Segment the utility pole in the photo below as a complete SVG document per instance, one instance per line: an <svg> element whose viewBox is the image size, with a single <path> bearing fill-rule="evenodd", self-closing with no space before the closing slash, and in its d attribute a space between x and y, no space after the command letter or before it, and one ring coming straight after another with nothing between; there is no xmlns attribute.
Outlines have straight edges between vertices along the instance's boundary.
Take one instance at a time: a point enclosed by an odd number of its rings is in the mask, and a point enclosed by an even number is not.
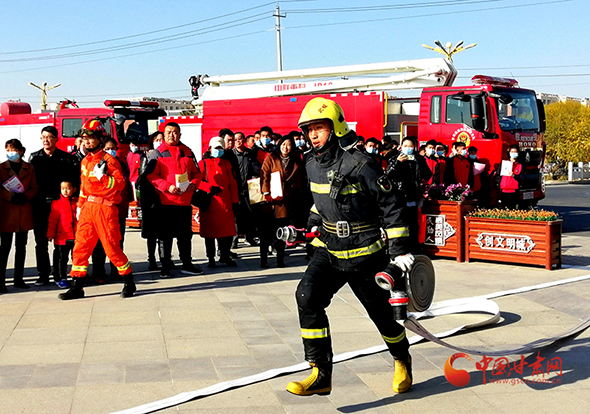
<svg viewBox="0 0 590 414"><path fill-rule="evenodd" d="M286 15L280 15L280 7L277 3L275 14L272 16L276 17L276 21L275 28L277 36L277 63L278 71L283 71L282 59L281 36L281 30L280 19L286 17Z"/></svg>
<svg viewBox="0 0 590 414"><path fill-rule="evenodd" d="M41 87L31 82L29 82L28 85L38 89L42 92L41 99L41 110L46 110L47 108L47 91L58 87L62 85L61 84L57 84L50 87L47 87L47 82L44 82Z"/></svg>

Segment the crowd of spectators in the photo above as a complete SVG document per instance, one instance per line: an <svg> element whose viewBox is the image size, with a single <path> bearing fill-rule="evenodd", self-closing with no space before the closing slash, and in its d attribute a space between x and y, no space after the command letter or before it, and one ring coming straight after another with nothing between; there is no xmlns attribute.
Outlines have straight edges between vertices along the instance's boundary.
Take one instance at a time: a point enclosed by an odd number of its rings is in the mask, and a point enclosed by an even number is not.
<svg viewBox="0 0 590 414"><path fill-rule="evenodd" d="M103 139L104 150L120 163L126 185L118 205L120 231L124 237L129 202L136 200L141 211L141 235L146 241L148 271L160 271L161 278L169 278L176 267L172 259L173 240L176 238L182 274L197 275L204 271L192 259L192 207L197 196L208 198L207 207L200 210L200 235L203 239L209 268L215 268L220 264L234 268L239 257L234 251L242 244L260 247L260 268L269 268L269 256L276 256L276 267L285 267L286 244L275 237L277 228L290 225L304 229L313 203L304 166L312 150L301 132L295 130L281 137L266 125L251 135L225 128L219 131L219 136L212 138L201 160L181 141L181 126L171 121L164 129L149 136L147 151L141 151L139 141L131 141L127 155L121 159L117 141L111 138ZM7 141L5 147L7 160L0 165L0 179L3 184L15 175L23 189L16 191L0 186L0 293L6 293L5 274L12 243L15 237L14 287L28 289L23 277L28 231L34 231L37 273L36 286L50 284L50 275L60 288L68 288L67 265L74 243L77 220L76 213L77 192L80 186L80 162L86 155L84 144L79 139L70 154L57 148L58 132L54 127L44 127L41 133L41 149L31 154L27 163L24 159L26 150L17 138ZM420 249L417 236L419 211L424 197L424 185L457 184L470 187L481 205L486 206L490 200L490 188L499 189L501 205L514 209L519 201L518 183L522 168L518 162L519 146L511 146L506 157L513 163L512 174L500 174L499 168L491 170L488 160L478 158L478 148L455 141L451 148L432 139L419 147L416 137L404 137L400 143L389 137L364 139L360 136L355 148L374 159L405 198L405 212L416 252ZM98 284L106 282L105 253L99 241L92 253L93 272L91 279ZM250 198L257 187L263 196L256 203ZM54 242L53 258L50 262L48 242ZM111 280L120 279L115 268L110 270Z"/></svg>

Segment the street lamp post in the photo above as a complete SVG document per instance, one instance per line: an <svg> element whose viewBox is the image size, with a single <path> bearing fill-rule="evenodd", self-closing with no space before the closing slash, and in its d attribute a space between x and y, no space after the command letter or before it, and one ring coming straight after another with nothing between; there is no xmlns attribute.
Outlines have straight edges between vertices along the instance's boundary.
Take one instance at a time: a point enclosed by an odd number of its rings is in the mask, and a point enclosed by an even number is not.
<svg viewBox="0 0 590 414"><path fill-rule="evenodd" d="M444 46L439 40L435 40L434 43L437 47L435 48L425 44L421 45L424 47L432 50L438 53L443 54L452 63L452 56L457 53L474 47L476 46L476 42L466 46L463 46L463 40L457 42L454 47L451 42L447 42Z"/></svg>
<svg viewBox="0 0 590 414"><path fill-rule="evenodd" d="M41 98L41 110L46 110L47 108L47 92L52 89L59 87L62 84L57 84L50 87L47 87L47 82L44 82L41 87L31 82L29 82L28 85L38 89L42 91Z"/></svg>

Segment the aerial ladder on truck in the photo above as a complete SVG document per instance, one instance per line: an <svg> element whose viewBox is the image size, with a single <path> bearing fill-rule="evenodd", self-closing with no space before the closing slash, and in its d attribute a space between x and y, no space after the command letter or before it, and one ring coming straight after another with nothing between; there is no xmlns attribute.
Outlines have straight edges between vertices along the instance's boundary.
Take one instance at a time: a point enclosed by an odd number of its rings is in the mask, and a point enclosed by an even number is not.
<svg viewBox="0 0 590 414"><path fill-rule="evenodd" d="M189 80L192 89L193 103L199 115L202 110L202 104L207 101L240 99L319 94L344 93L414 89L436 86L452 86L458 73L452 63L443 58L431 58L390 62L307 69L254 73L248 74L211 76L207 75L192 76ZM200 87L205 87L201 94Z"/></svg>

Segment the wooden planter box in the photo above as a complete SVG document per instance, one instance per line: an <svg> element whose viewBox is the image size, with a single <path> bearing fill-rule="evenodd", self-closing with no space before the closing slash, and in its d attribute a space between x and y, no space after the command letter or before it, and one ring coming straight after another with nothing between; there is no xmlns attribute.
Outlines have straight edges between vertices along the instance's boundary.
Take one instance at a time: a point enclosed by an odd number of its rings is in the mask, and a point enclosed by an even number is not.
<svg viewBox="0 0 590 414"><path fill-rule="evenodd" d="M474 259L522 264L540 265L549 270L561 267L561 246L562 220L548 221L529 221L466 217L466 237L465 246L467 262Z"/></svg>
<svg viewBox="0 0 590 414"><path fill-rule="evenodd" d="M423 217L420 224L421 226L420 232L424 235L423 252L427 255L431 256L454 257L459 262L463 262L465 257L464 244L464 219L465 215L476 208L476 201L470 201L457 202L451 201L425 200L421 210Z"/></svg>

